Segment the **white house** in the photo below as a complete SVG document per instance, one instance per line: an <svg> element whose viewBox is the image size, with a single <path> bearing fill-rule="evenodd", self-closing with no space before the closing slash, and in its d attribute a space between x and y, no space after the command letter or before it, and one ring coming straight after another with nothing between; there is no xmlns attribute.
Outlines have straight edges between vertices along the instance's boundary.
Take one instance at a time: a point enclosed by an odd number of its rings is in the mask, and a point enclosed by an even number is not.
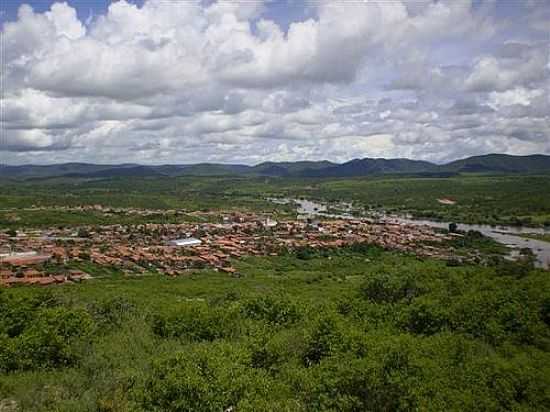
<svg viewBox="0 0 550 412"><path fill-rule="evenodd" d="M267 228L271 228L276 227L278 223L277 221L272 219L269 217L262 221L262 225Z"/></svg>
<svg viewBox="0 0 550 412"><path fill-rule="evenodd" d="M167 243L172 246L184 247L188 247L200 245L202 241L196 238L190 237L186 238L178 239L171 240Z"/></svg>

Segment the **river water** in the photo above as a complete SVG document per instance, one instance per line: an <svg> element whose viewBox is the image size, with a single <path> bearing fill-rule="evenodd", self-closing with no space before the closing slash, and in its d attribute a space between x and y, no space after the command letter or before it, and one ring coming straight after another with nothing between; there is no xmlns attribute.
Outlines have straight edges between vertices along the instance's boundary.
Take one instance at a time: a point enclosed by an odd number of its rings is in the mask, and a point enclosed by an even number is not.
<svg viewBox="0 0 550 412"><path fill-rule="evenodd" d="M550 234L550 228L535 228L508 226L499 226L464 224L457 224L458 230L464 231L475 230L495 240L508 246L513 249L512 256L516 255L521 248L530 248L536 257L536 265L543 268L550 269L550 242L540 240L524 238L519 235L532 234ZM358 218L345 211L341 213L329 213L327 205L322 203L303 199L270 199L279 203L288 203L292 202L296 203L298 214L303 217L309 217L314 216L335 218L350 219ZM380 221L391 223L405 224L410 225L423 225L435 228L448 229L449 222L443 222L421 219L417 219L388 215L380 214L375 217Z"/></svg>

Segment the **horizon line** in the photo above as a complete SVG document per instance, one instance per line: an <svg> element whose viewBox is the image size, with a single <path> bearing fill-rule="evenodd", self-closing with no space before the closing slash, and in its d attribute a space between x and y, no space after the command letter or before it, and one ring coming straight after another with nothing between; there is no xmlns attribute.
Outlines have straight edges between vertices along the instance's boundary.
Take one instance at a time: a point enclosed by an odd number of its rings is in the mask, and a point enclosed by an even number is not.
<svg viewBox="0 0 550 412"><path fill-rule="evenodd" d="M525 155L520 155L505 153L490 152L485 154L466 156L442 162L437 162L428 160L403 157L358 157L340 162L325 159L315 160L304 159L300 160L283 160L279 161L273 160L266 160L258 163L248 164L245 163L217 162L204 161L195 163L135 163L131 162L111 163L98 163L83 161L75 161L48 163L32 163L10 164L4 162L0 162L0 167L22 167L26 166L45 167L51 166L75 164L99 166L142 166L149 167L172 166L220 165L229 166L255 167L267 163L273 163L277 164L284 163L300 163L304 162L315 163L327 162L336 165L340 165L358 160L405 160L430 163L436 165L445 165L453 162L477 157L492 156L496 155L500 156L521 157L543 156L550 157L550 154L540 153L533 153Z"/></svg>

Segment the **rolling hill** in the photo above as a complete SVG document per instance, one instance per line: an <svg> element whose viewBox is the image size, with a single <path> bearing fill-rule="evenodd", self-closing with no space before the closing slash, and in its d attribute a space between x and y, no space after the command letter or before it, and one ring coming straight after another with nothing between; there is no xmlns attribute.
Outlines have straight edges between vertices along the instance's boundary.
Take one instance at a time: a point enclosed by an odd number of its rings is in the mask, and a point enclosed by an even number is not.
<svg viewBox="0 0 550 412"><path fill-rule="evenodd" d="M368 158L363 159L355 159L339 165L335 165L325 168L313 170L313 169L304 170L301 175L311 177L348 177L398 173L412 173L433 172L437 171L438 166L429 162L404 159L386 159L378 158L374 159Z"/></svg>
<svg viewBox="0 0 550 412"><path fill-rule="evenodd" d="M372 158L356 159L340 164L324 161L272 162L266 162L253 166L230 164L203 163L187 165L141 165L135 164L103 165L83 163L71 163L48 165L22 165L18 166L0 165L0 177L14 178L57 177L61 176L87 178L101 178L131 176L141 177L154 176L213 176L228 175L290 177L354 177L393 174L410 174L430 176L441 176L464 173L550 173L550 155L515 156L502 154L490 154L465 158L441 165L419 160Z"/></svg>
<svg viewBox="0 0 550 412"><path fill-rule="evenodd" d="M501 154L490 154L488 155L471 157L455 161L442 166L445 170L455 172L491 172L514 173L533 173L550 171L550 156L542 155L516 156Z"/></svg>

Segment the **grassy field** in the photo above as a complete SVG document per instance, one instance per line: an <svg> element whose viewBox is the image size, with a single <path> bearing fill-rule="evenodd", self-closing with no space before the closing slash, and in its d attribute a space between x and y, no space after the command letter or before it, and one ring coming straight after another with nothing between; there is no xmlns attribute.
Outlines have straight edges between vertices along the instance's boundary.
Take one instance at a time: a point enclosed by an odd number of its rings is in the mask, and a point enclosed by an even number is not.
<svg viewBox="0 0 550 412"><path fill-rule="evenodd" d="M3 191L0 195L0 227L37 226L58 222L62 224L98 224L111 219L92 213L79 214L56 211L21 211L32 206L52 207L59 206L101 205L119 208L204 210L243 210L261 212L275 212L288 216L292 211L289 206L272 204L264 199L271 196L306 197L331 201L350 200L366 208L401 213L410 213L419 217L467 223L542 225L550 225L550 176L505 176L467 175L447 178L380 177L345 179L304 179L241 177L114 178L97 180L69 179L65 178L2 182ZM451 206L437 202L439 198L449 198L457 202ZM162 222L163 216L152 217L138 221ZM125 217L117 216L115 220L123 221ZM134 223L130 217L128 223Z"/></svg>
<svg viewBox="0 0 550 412"><path fill-rule="evenodd" d="M16 288L0 291L0 405L24 411L221 411L232 406L237 411L411 411L503 411L507 410L550 411L550 280L548 273L509 263L492 267L470 266L451 267L440 261L419 259L374 248L326 252L305 259L289 256L247 258L237 262L240 278L203 270L177 279L157 275L129 277L98 267L84 268L98 277L83 284L47 288Z"/></svg>

